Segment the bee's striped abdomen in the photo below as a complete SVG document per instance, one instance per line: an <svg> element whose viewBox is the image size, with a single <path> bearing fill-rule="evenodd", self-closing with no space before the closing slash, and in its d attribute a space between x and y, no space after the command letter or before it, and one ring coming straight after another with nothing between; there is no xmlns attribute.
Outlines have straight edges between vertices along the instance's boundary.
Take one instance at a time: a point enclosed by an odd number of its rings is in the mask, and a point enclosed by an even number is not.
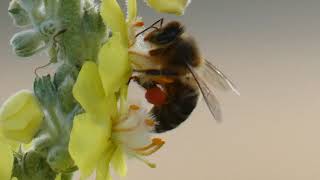
<svg viewBox="0 0 320 180"><path fill-rule="evenodd" d="M160 106L154 106L151 111L151 113L154 117L157 124L155 128L155 132L159 133L171 130L178 126L187 119L192 112L196 106L199 96L199 92L198 88L180 81L178 81L173 83L166 86L166 89L169 97L167 103Z"/></svg>

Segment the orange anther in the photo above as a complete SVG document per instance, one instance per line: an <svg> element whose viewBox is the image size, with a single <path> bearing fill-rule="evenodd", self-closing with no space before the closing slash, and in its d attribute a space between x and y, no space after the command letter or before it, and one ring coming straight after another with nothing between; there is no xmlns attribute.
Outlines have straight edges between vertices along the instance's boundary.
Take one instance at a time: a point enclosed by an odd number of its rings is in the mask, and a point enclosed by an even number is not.
<svg viewBox="0 0 320 180"><path fill-rule="evenodd" d="M155 146L155 145L156 144L152 143L148 145L140 148L136 148L133 150L138 151L144 151L149 149Z"/></svg>
<svg viewBox="0 0 320 180"><path fill-rule="evenodd" d="M133 105L135 104L131 105L130 105L129 109L132 110L134 110L135 111L140 109L141 108L137 105Z"/></svg>
<svg viewBox="0 0 320 180"><path fill-rule="evenodd" d="M159 138L153 138L152 141L152 143L144 147L132 149L137 153L143 156L148 156L154 153L160 149L165 143L166 142Z"/></svg>
<svg viewBox="0 0 320 180"><path fill-rule="evenodd" d="M164 143L164 141L162 139L158 138L153 138L152 140L153 144L158 145L163 145Z"/></svg>
<svg viewBox="0 0 320 180"><path fill-rule="evenodd" d="M151 119L147 119L146 118L145 123L147 126L154 127L156 123L155 122L155 121Z"/></svg>
<svg viewBox="0 0 320 180"><path fill-rule="evenodd" d="M148 156L156 152L164 145L164 141L162 141L161 144L153 146L153 149L149 149L151 150L149 151L140 152L139 154L143 156Z"/></svg>

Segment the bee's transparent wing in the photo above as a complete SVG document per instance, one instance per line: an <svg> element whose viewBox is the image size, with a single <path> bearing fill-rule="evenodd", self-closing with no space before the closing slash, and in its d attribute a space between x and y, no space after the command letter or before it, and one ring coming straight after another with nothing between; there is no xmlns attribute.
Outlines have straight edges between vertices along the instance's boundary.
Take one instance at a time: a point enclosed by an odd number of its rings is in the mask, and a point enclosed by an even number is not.
<svg viewBox="0 0 320 180"><path fill-rule="evenodd" d="M212 64L207 60L204 60L203 66L200 70L200 72L203 78L207 83L215 88L221 89L226 91L230 90L234 92L235 94L240 95L240 94L236 87L227 77L227 76L222 73L217 67Z"/></svg>
<svg viewBox="0 0 320 180"><path fill-rule="evenodd" d="M187 65L187 66L190 72L194 78L197 83L200 90L210 111L213 116L215 120L220 121L222 120L222 115L220 105L217 99L213 93L206 84L199 76L195 70L188 64Z"/></svg>

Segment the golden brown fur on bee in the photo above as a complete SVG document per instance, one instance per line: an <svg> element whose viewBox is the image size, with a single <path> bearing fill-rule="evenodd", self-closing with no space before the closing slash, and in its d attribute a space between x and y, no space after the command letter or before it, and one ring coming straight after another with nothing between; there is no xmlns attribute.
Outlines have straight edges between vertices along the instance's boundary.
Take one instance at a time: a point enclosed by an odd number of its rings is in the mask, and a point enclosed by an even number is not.
<svg viewBox="0 0 320 180"><path fill-rule="evenodd" d="M235 86L219 69L206 60L202 59L197 45L194 39L186 34L183 27L179 22L173 21L159 29L154 27L155 23L148 28L138 34L139 35L152 28L156 29L145 36L144 40L150 43L154 49L149 50L148 55L139 52L131 51L132 54L140 56L152 65L141 69L135 69L136 73L143 75L136 79L138 83L146 89L153 91L146 96L147 100L153 104L160 104L153 106L151 113L158 123L155 128L155 132L164 132L175 128L186 120L196 106L200 91L211 113L216 120L221 120L221 113L220 106L213 92L207 84L206 80L194 69L202 65L205 74L210 75L210 85L219 87L223 90L231 90L237 94L239 94ZM155 95L163 96L163 92L158 89L154 90L156 85L159 89L159 85L168 97L160 103L153 101L150 94L155 93L160 93ZM157 22L163 22L161 20Z"/></svg>
<svg viewBox="0 0 320 180"><path fill-rule="evenodd" d="M158 30L153 31L146 35L144 40L156 46L156 48L149 51L149 54L151 58L161 65L161 69L165 69L170 70L177 72L182 75L188 73L186 63L194 67L200 66L201 62L201 58L199 50L197 45L195 41L192 37L187 35L184 31L184 28L182 24L176 21L170 22L162 28Z"/></svg>

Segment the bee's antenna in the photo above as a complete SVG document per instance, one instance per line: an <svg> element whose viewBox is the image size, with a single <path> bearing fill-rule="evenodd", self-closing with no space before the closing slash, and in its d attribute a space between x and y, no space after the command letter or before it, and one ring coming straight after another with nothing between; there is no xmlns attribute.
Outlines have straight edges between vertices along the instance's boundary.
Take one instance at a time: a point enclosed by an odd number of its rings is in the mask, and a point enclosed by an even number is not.
<svg viewBox="0 0 320 180"><path fill-rule="evenodd" d="M164 19L165 18L162 18L160 19L145 29L139 33L135 35L137 36L134 37L137 37L142 34L146 32L148 30L152 28L157 29L155 30L160 30L158 29L162 28L163 23ZM160 23L160 28L154 26L157 24Z"/></svg>

